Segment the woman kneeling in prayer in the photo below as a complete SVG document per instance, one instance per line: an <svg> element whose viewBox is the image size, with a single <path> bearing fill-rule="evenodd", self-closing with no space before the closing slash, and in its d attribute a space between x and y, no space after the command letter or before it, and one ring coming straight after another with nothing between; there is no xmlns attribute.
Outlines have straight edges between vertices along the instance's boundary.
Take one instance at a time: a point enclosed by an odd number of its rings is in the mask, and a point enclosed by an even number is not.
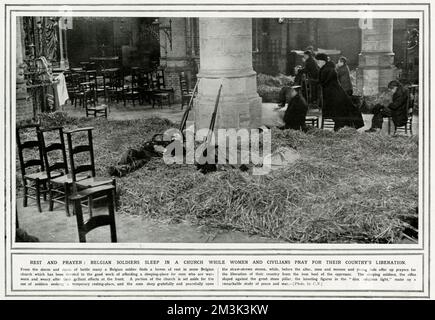
<svg viewBox="0 0 435 320"><path fill-rule="evenodd" d="M298 86L293 86L291 87L285 87L281 90L280 97L280 106L285 107L286 102L288 104L286 109L282 117L285 124L281 129L306 130L305 118L308 110L308 104L298 91L302 87Z"/></svg>

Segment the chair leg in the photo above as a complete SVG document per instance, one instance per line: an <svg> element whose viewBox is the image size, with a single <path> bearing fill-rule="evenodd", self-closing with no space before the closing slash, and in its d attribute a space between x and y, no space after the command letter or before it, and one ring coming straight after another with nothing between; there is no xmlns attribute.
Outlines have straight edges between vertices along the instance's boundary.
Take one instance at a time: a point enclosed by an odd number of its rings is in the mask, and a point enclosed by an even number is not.
<svg viewBox="0 0 435 320"><path fill-rule="evenodd" d="M52 189L53 187L50 183L48 186L49 191L48 192L49 198L48 196L49 204L49 211L53 211L54 202L53 199L53 193Z"/></svg>
<svg viewBox="0 0 435 320"><path fill-rule="evenodd" d="M26 180L24 180L23 185L24 183L23 190L24 194L23 199L23 207L27 207L28 203L28 189Z"/></svg>
<svg viewBox="0 0 435 320"><path fill-rule="evenodd" d="M86 233L84 229L83 213L82 210L81 205L81 201L80 199L76 199L75 201L74 199L74 210L76 217L78 231L79 239L80 242L86 242Z"/></svg>
<svg viewBox="0 0 435 320"><path fill-rule="evenodd" d="M47 201L47 184L45 181L43 184L44 191L43 194L43 200L46 201Z"/></svg>
<svg viewBox="0 0 435 320"><path fill-rule="evenodd" d="M71 216L69 209L69 187L68 183L64 183L64 195L65 209L67 216Z"/></svg>
<svg viewBox="0 0 435 320"><path fill-rule="evenodd" d="M93 199L91 195L88 199L88 205L89 215L91 219L93 215Z"/></svg>
<svg viewBox="0 0 435 320"><path fill-rule="evenodd" d="M112 185L114 186L113 195L113 204L116 209L116 179L112 179Z"/></svg>
<svg viewBox="0 0 435 320"><path fill-rule="evenodd" d="M42 212L41 204L40 193L40 182L38 178L35 182L36 198L37 205L39 213L40 212Z"/></svg>
<svg viewBox="0 0 435 320"><path fill-rule="evenodd" d="M113 192L109 191L107 196L108 198L108 206L110 221L111 243L112 242L117 242L116 226L115 217L114 200L113 196Z"/></svg>

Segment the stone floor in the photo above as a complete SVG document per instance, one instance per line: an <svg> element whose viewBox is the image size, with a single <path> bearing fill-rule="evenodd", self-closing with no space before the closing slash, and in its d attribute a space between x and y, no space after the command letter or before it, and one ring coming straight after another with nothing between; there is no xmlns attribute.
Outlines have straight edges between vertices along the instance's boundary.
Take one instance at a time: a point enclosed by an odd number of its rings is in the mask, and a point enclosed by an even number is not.
<svg viewBox="0 0 435 320"><path fill-rule="evenodd" d="M157 107L153 108L150 104L140 105L137 102L134 107L131 102L127 103L124 107L123 103L105 102L101 97L98 102L101 104L107 104L109 108L108 120L132 120L142 118L158 117L165 118L175 122L180 122L186 106L184 106L184 110L181 109L181 104L171 104L170 107L166 105L161 108ZM66 111L70 116L77 117L85 117L85 110L80 106L75 107L68 102L68 103L61 107L61 111Z"/></svg>
<svg viewBox="0 0 435 320"><path fill-rule="evenodd" d="M200 227L192 225L187 222L176 224L170 224L159 221L159 222L139 216L117 215L116 218L118 238L118 242L132 242L141 243L156 242L205 243L209 242L222 243L256 243L279 242L278 240L255 236L240 232ZM57 206L54 211L50 212L46 203L43 206L43 212L39 213L31 200L28 207L22 208L22 198L17 198L17 205L20 227L31 235L38 237L41 242L78 242L78 238L75 217L67 217L62 206ZM141 118L158 117L166 118L175 122L179 122L184 111L180 108L180 104L174 104L170 107L158 108L153 108L149 105L135 105L130 104L124 105L110 103L109 119L118 120L128 120ZM263 124L271 126L280 125L276 110L276 104L270 103L264 103L262 107L263 117ZM104 227L95 230L88 235L88 242L110 242L110 233L108 227ZM84 109L67 104L61 108L72 116L80 117L85 115ZM370 127L372 115L364 115L365 127L358 130L362 131ZM418 116L413 120L414 132L418 134ZM385 121L382 133L387 135L387 121Z"/></svg>
<svg viewBox="0 0 435 320"><path fill-rule="evenodd" d="M116 214L116 222L118 242L135 243L148 243L152 242L161 243L271 243L280 241L236 231L232 231L195 226L186 222L175 224L171 224L160 221L157 221L138 216ZM29 200L29 206L24 208L22 205L22 198L17 198L17 207L19 223L20 228L24 230L30 235L37 237L42 242L56 242L70 243L79 242L75 216L66 216L65 210L61 204L56 204L53 211L48 211L48 203L43 203L43 212L39 213L33 200ZM89 233L86 241L98 243L110 242L110 232L109 227L100 227ZM98 208L94 210L94 214L105 214L105 208ZM88 217L85 209L85 219Z"/></svg>
<svg viewBox="0 0 435 320"><path fill-rule="evenodd" d="M136 104L134 107L131 102L126 104L125 106L121 103L107 103L109 106L109 112L108 119L115 120L132 120L142 118L146 118L157 117L166 118L174 122L180 122L186 106L182 109L179 103L163 106L163 108L158 107L154 108L150 105L142 105ZM263 125L272 126L282 125L282 123L278 116L276 109L277 105L276 103L262 103L262 113ZM85 116L85 112L83 108L79 106L75 107L68 103L60 108L62 110L67 112L72 116L77 117L81 117ZM367 114L363 114L363 118L365 123L364 127L359 129L360 132L370 128L373 115ZM418 134L418 116L414 116L413 121L413 134ZM388 120L385 118L381 134L388 134ZM188 120L193 120L193 112L191 112ZM100 103L106 103L101 98L100 99ZM313 114L319 114L315 110Z"/></svg>

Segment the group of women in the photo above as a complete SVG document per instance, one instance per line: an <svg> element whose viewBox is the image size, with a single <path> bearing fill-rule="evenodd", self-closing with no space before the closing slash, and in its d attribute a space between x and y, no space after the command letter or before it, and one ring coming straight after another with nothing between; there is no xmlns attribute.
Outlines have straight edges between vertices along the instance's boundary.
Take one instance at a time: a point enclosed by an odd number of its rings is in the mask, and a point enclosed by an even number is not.
<svg viewBox="0 0 435 320"><path fill-rule="evenodd" d="M317 87L317 83L321 88L322 110L322 117L334 120L334 130L337 131L346 126L358 129L364 126L363 118L360 110L352 101L353 90L348 67L346 62L346 58L341 57L336 65L325 53L319 53L314 56L310 50L304 52L305 67L297 71L298 75L305 74L308 81L313 83L312 88ZM383 117L391 117L396 127L403 126L407 118L407 96L406 91L398 81L394 80L389 83L388 87L392 94L392 103L387 106L376 105L373 110L374 115L371 128L366 132L375 132L382 127ZM284 128L305 129L305 118L301 115L307 112L307 106L304 98L294 92L300 86L294 86L287 91L293 93L284 97L283 93L281 104L288 102L288 106L283 119L286 124ZM293 107L294 103L290 100L297 98L297 108ZM315 97L319 96L315 91ZM297 123L294 122L298 119Z"/></svg>

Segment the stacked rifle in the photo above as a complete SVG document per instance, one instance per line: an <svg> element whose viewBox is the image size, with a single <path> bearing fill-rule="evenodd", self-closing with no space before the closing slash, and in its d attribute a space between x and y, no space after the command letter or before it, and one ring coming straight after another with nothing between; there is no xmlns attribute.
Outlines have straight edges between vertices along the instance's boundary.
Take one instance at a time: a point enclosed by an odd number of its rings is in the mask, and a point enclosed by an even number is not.
<svg viewBox="0 0 435 320"><path fill-rule="evenodd" d="M146 142L138 149L129 149L122 155L116 166L111 166L108 170L110 175L120 177L124 176L142 167L154 157L162 157L166 147L175 140L175 137L165 141L163 133L158 133L153 136L151 140ZM202 155L207 158L207 151L212 139L213 132L215 125L222 86L220 85L210 123L209 132L202 145ZM198 89L198 80L194 88L192 96L186 109L182 117L179 129L182 135L182 142L184 147L186 138L185 133L186 125L189 114L193 106L193 100ZM196 164L199 170L204 173L216 170L216 165L205 163L203 164Z"/></svg>

